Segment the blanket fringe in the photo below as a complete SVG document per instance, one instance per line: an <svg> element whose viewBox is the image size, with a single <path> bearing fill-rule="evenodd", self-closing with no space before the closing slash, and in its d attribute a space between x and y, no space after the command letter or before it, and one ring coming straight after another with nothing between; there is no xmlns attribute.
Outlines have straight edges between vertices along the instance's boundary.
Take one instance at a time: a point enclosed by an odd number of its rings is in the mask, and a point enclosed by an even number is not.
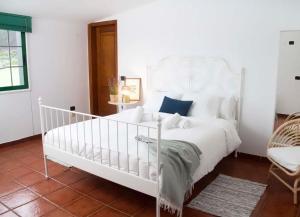
<svg viewBox="0 0 300 217"><path fill-rule="evenodd" d="M163 198L160 197L160 207L172 214L177 214L177 217L181 217L182 215L183 204L182 206L177 206L173 204L170 201L170 200ZM194 184L192 184L189 189L186 193L185 195L185 199L188 199L192 194L192 192L194 188Z"/></svg>
<svg viewBox="0 0 300 217"><path fill-rule="evenodd" d="M188 191L186 192L185 196L185 200L186 200L191 196L194 189L194 184L191 184Z"/></svg>
<svg viewBox="0 0 300 217"><path fill-rule="evenodd" d="M162 198L160 198L160 205L164 210L169 212L169 213L173 214L177 213L177 215L178 217L182 216L182 207L179 207L174 205L169 201Z"/></svg>

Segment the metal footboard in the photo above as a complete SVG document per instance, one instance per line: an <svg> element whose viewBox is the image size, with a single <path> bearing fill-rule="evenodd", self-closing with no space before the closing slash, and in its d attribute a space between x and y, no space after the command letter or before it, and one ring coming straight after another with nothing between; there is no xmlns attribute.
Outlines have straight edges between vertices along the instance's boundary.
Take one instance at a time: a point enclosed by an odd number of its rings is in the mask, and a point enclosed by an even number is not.
<svg viewBox="0 0 300 217"><path fill-rule="evenodd" d="M72 166L77 167L88 172L101 177L125 186L152 196L156 197L156 216L160 217L160 195L159 178L161 173L160 168L160 152L161 130L161 121L159 117L156 127L121 121L115 119L77 112L49 106L43 104L41 98L39 98L40 121L44 154L45 172L45 177L48 177L47 159L54 159ZM140 159L139 142L133 143L133 136L143 135L157 139L155 161L151 161L150 148L148 143L147 148L147 155L143 162L147 164L148 175L144 176L140 175ZM130 167L130 158L136 159L136 172L133 172ZM156 179L151 178L150 173L151 164L155 165ZM136 151L135 156L128 151L135 145ZM121 165L121 157L124 164L124 156L125 156L127 166Z"/></svg>

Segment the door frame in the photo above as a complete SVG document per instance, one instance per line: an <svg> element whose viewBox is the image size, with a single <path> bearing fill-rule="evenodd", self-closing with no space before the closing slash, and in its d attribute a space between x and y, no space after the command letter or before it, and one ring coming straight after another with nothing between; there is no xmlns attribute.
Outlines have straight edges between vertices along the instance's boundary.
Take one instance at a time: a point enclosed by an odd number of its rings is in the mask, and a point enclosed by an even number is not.
<svg viewBox="0 0 300 217"><path fill-rule="evenodd" d="M108 21L105 21L92 23L88 24L88 57L89 77L89 86L90 112L91 114L95 114L97 104L95 102L95 97L97 97L97 93L96 95L94 89L96 85L95 84L96 80L94 74L96 68L94 67L95 65L95 57L97 56L95 46L96 41L94 37L95 37L95 32L97 27L101 26L112 25L114 26L115 36L115 57L116 67L115 65L116 70L115 75L117 79L118 77L118 42L117 44L118 39L117 24L117 20L112 20Z"/></svg>

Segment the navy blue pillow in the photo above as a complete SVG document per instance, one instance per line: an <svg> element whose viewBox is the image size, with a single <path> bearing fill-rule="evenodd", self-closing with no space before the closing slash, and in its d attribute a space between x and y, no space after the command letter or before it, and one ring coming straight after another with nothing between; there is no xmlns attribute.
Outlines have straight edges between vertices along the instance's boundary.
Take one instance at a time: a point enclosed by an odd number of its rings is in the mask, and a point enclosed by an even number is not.
<svg viewBox="0 0 300 217"><path fill-rule="evenodd" d="M177 113L181 115L182 116L187 116L187 114L193 102L194 101L183 101L170 98L165 96L159 111L160 112L168 113L173 114Z"/></svg>

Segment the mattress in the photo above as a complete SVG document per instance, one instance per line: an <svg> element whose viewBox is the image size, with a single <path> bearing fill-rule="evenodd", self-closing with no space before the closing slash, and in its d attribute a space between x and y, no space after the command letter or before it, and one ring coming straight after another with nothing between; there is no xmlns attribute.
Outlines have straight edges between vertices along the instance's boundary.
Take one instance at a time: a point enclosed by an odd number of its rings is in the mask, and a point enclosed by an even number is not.
<svg viewBox="0 0 300 217"><path fill-rule="evenodd" d="M127 123L133 110L127 110L123 112L103 118L82 121L49 130L45 136L45 145L71 153L120 170L124 170L147 179L156 180L156 158L155 154L149 154L149 149L148 145L135 140L135 136L140 135L157 138L157 130L156 128L157 122L153 121L142 122L137 125ZM176 128L170 129L162 129L162 139L181 140L191 142L198 146L202 153L200 157L200 164L193 177L194 182L196 182L213 169L221 159L237 149L241 142L239 138L235 127L232 122L221 119L213 119L205 120L192 117L187 117L191 123L191 127L187 129ZM160 113L163 118L167 117L170 114Z"/></svg>

